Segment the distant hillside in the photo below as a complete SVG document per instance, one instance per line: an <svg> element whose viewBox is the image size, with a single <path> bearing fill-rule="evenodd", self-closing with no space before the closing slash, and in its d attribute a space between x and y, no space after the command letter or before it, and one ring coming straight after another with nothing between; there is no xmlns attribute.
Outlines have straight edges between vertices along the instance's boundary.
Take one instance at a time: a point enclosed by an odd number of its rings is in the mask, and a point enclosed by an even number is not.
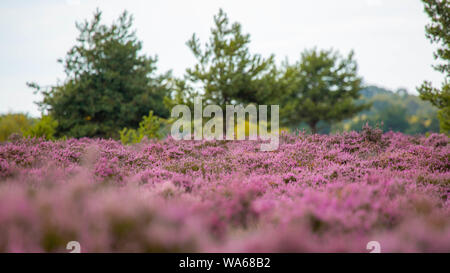
<svg viewBox="0 0 450 273"><path fill-rule="evenodd" d="M372 107L356 116L352 119L341 122L332 126L331 131L338 131L361 130L362 126L367 122L371 125L375 125L383 122L383 130L387 131L391 130L411 134L423 134L429 132L439 132L439 122L437 118L437 109L428 102L422 100L417 96L409 94L405 89L400 89L395 92L375 86L368 86L360 92L361 96L360 103L367 102L372 103Z"/></svg>
<svg viewBox="0 0 450 273"><path fill-rule="evenodd" d="M392 91L375 86L369 86L364 89L360 91L361 97L362 95L365 99L369 99L377 95L392 95L393 93Z"/></svg>

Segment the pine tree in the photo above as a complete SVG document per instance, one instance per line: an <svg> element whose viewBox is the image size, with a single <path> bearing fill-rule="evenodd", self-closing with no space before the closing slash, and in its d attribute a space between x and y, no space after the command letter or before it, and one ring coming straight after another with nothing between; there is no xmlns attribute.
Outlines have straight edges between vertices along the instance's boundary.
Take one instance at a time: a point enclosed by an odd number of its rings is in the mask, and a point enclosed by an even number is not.
<svg viewBox="0 0 450 273"><path fill-rule="evenodd" d="M423 0L425 7L425 11L431 19L432 23L426 26L426 36L431 42L439 45L434 54L435 59L443 60L443 63L434 66L435 70L444 73L444 81L440 89L432 86L431 82L425 81L418 89L421 98L425 100L429 101L439 109L438 113L438 117L440 121L440 128L441 132L449 134L450 130L450 56L450 2L447 0Z"/></svg>
<svg viewBox="0 0 450 273"><path fill-rule="evenodd" d="M337 122L351 117L369 106L364 104L356 105L354 101L359 97L359 92L362 88L361 84L362 80L357 74L357 66L356 62L353 58L353 53L350 53L347 58L342 58L338 53L331 50L318 50L314 49L304 51L301 55L301 60L292 65L285 62L280 81L280 90L284 90L284 95L280 103L282 105L281 114L281 123L286 125L297 127L302 121L308 124L312 132L317 132L317 125L319 121L332 122Z"/></svg>
<svg viewBox="0 0 450 273"><path fill-rule="evenodd" d="M101 24L101 12L97 9L92 20L76 24L79 34L77 42L68 52L64 60L58 60L63 63L66 77L63 83L44 89L34 83L28 84L43 94L43 101L38 103L42 110L47 110L50 115L58 122L57 135L65 135L73 137L118 137L119 130L125 127L132 128L137 128L141 118L152 110L158 116L167 117L169 113L162 103L164 96L168 94L167 80L170 74L156 75L156 68L157 58L139 54L142 47L141 42L137 40L135 32L131 30L133 19L126 11L110 26Z"/></svg>
<svg viewBox="0 0 450 273"><path fill-rule="evenodd" d="M211 29L211 35L207 44L202 48L199 40L194 33L192 37L187 43L198 62L194 67L186 71L186 79L191 86L200 84L200 93L203 93L205 102L219 105L223 107L228 104L253 103L264 103L271 97L273 89L272 89L276 75L276 70L274 64L274 56L264 59L258 54L251 54L248 47L250 40L250 34L242 34L242 26L238 23L234 23L230 25L228 17L221 8L218 13L214 18L214 28Z"/></svg>

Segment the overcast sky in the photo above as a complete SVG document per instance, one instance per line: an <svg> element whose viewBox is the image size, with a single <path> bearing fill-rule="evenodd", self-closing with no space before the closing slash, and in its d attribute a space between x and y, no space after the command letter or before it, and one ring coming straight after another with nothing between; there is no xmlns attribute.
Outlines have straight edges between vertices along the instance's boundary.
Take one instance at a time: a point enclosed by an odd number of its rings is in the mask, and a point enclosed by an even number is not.
<svg viewBox="0 0 450 273"><path fill-rule="evenodd" d="M208 38L213 19L219 8L223 8L232 21L239 21L243 26L243 31L251 34L250 51L267 56L274 52L278 63L287 58L292 62L299 59L300 52L307 48L335 48L345 55L353 48L359 67L359 72L367 84L374 84L394 90L401 87L406 88L412 93L417 93L414 88L426 79L439 85L442 76L431 68L433 62L433 47L425 37L423 28L429 21L423 10L423 4L418 0L271 0L154 0L150 1L126 0L0 0L0 112L27 112L35 117L39 115L38 107L32 102L41 99L26 86L26 81L34 81L42 85L50 85L64 79L62 66L56 60L64 56L74 43L77 35L74 23L90 17L97 6L102 10L104 22L109 24L125 9L133 14L138 38L143 41L143 53L159 56L158 68L160 72L172 69L175 75L181 76L186 68L194 65L194 58L185 43L195 31L203 42Z"/></svg>

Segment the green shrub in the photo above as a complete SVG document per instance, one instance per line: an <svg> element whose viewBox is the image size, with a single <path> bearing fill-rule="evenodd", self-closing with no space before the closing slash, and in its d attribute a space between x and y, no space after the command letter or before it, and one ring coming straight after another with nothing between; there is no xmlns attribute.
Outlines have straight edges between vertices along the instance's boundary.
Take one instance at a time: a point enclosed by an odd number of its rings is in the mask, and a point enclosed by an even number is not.
<svg viewBox="0 0 450 273"><path fill-rule="evenodd" d="M24 137L38 138L42 137L48 140L53 140L58 124L59 123L50 116L48 115L46 116L42 116L42 118L30 128L24 132Z"/></svg>
<svg viewBox="0 0 450 273"><path fill-rule="evenodd" d="M8 140L9 136L13 134L17 134L21 135L32 126L33 119L29 117L25 114L19 113L11 113L5 114L0 116L0 142Z"/></svg>
<svg viewBox="0 0 450 273"><path fill-rule="evenodd" d="M161 119L158 117L153 115L153 111L150 111L148 116L144 116L143 119L139 124L139 129L131 129L125 128L119 131L120 139L123 144L128 144L137 143L141 142L144 137L146 137L149 139L160 138L161 136L159 131L161 126Z"/></svg>
<svg viewBox="0 0 450 273"><path fill-rule="evenodd" d="M140 135L137 130L125 128L120 131L119 130L120 138L120 139L123 144L127 144L138 143L142 140L143 136Z"/></svg>

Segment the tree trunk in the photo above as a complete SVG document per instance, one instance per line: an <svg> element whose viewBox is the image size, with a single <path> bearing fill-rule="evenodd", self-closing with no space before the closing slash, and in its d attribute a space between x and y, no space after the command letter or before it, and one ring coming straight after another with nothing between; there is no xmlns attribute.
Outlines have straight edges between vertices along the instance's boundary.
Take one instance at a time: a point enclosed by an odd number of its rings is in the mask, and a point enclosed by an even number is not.
<svg viewBox="0 0 450 273"><path fill-rule="evenodd" d="M317 123L319 122L315 121L312 121L314 122L311 122L308 124L311 130L311 132L312 134L316 134L317 132Z"/></svg>

